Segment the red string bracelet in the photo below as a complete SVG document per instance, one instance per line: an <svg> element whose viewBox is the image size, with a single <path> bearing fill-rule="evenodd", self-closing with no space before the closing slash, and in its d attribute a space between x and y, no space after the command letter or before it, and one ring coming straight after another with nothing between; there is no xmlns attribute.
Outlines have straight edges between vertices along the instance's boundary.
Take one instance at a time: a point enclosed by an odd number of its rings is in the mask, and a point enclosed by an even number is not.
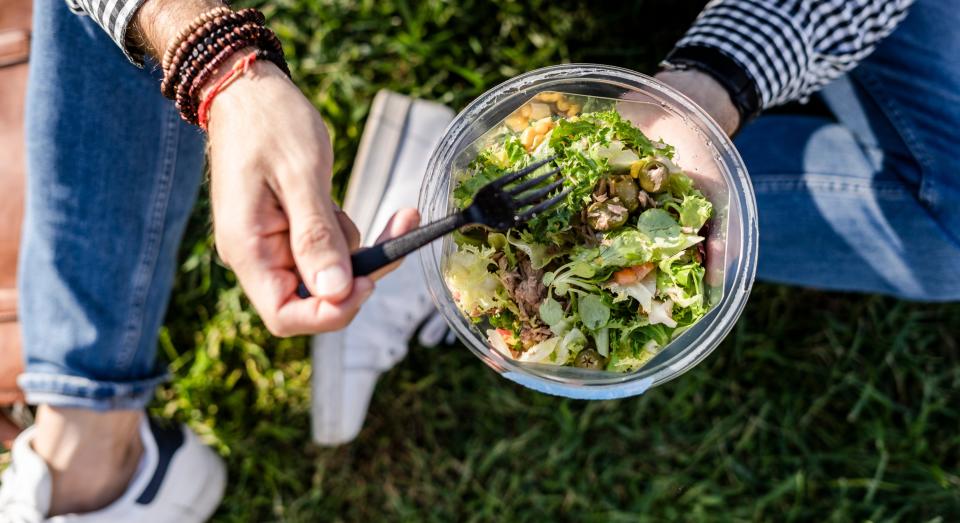
<svg viewBox="0 0 960 523"><path fill-rule="evenodd" d="M204 98L198 109L198 121L201 128L207 130L209 119L209 112L214 98L235 80L245 73L252 63L255 62L258 56L258 51L254 51L249 54L234 64L229 74L220 79L213 85L208 93Z"/></svg>

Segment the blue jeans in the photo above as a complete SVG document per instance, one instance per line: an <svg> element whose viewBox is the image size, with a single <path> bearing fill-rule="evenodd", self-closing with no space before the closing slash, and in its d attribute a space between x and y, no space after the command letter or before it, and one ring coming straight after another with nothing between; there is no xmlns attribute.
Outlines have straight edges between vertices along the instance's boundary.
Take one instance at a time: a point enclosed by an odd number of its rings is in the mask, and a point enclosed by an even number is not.
<svg viewBox="0 0 960 523"><path fill-rule="evenodd" d="M846 76L826 87L820 94L836 118L780 115L764 116L745 128L736 140L756 190L760 235L758 277L764 280L828 289L882 293L908 299L931 301L960 300L960 63L957 58L960 54L960 12L953 3L941 0L918 0L901 26L864 62Z"/></svg>
<svg viewBox="0 0 960 523"><path fill-rule="evenodd" d="M202 133L181 121L173 105L160 95L157 68L135 69L95 23L68 11L63 0L37 0L34 6L34 27L27 105L28 186L19 280L26 371L19 380L29 402L100 410L143 407L167 373L155 360L157 336L165 311L175 269L178 246L202 179L204 144Z"/></svg>
<svg viewBox="0 0 960 523"><path fill-rule="evenodd" d="M155 363L156 337L168 299L177 247L201 178L203 136L179 120L171 104L159 96L157 73L136 70L90 20L71 15L60 0L38 0L35 9L35 32L28 108L29 188L20 282L27 371L20 381L30 402L97 409L138 408L146 403L165 374ZM960 144L960 67L955 60L960 14L935 1L920 0L904 25L856 72L827 89L824 96L835 110L836 119L793 116L765 116L744 130L737 141L754 181L761 215L760 278L829 289L875 292L922 300L960 299L960 284L956 279L960 222L957 178Z"/></svg>

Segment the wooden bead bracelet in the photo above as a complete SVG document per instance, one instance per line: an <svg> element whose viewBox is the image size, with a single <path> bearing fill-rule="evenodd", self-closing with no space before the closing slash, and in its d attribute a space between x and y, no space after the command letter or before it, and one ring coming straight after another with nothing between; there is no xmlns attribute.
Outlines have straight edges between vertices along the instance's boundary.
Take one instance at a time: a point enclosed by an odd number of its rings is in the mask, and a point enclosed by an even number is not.
<svg viewBox="0 0 960 523"><path fill-rule="evenodd" d="M197 125L199 108L204 105L205 116L209 110L209 100L201 102L199 98L203 87L232 56L246 48L253 48L257 50L242 60L242 67L236 67L230 72L228 81L221 80L208 97L214 95L245 72L256 59L264 59L274 63L289 77L290 73L285 60L281 43L275 34L266 27L264 15L255 9L245 9L234 12L224 6L203 13L180 32L165 52L162 61L164 77L160 87L164 96L175 100L177 108L185 120Z"/></svg>
<svg viewBox="0 0 960 523"><path fill-rule="evenodd" d="M185 60L189 58L199 44L212 45L211 34L218 29L236 27L251 22L262 27L266 21L261 13L254 9L244 9L237 12L230 11L213 17L205 22L198 24L187 36L180 40L172 54L172 58L164 69L164 80L161 86L161 90L166 97L173 98L175 86L172 81L179 75L179 70ZM204 18L203 14L198 18Z"/></svg>
<svg viewBox="0 0 960 523"><path fill-rule="evenodd" d="M255 47L269 52L263 55L267 60L286 65L282 58L282 49L279 41L273 33L262 27L240 28L234 30L243 37L229 41L223 46L217 46L216 54L206 58L204 54L186 69L177 88L177 107L187 120L192 122L196 120L196 103L202 87L217 70L221 66L237 52L247 47ZM285 67L280 67L285 73L289 74Z"/></svg>
<svg viewBox="0 0 960 523"><path fill-rule="evenodd" d="M202 25L230 12L230 8L225 6L221 6L201 14L189 25L181 30L172 42L167 48L162 59L162 71L168 71L175 52L189 35L195 31Z"/></svg>

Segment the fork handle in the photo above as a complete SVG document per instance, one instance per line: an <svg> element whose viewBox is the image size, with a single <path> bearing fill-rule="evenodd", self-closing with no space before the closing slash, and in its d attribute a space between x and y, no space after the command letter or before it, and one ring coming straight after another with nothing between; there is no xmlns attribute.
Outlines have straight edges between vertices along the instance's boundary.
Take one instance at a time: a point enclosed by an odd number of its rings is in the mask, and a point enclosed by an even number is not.
<svg viewBox="0 0 960 523"><path fill-rule="evenodd" d="M434 222L420 227L398 237L370 247L358 250L351 255L351 263L354 276L366 276L387 265L402 258L408 254L457 229L462 226L467 224L468 220L463 212L458 212Z"/></svg>

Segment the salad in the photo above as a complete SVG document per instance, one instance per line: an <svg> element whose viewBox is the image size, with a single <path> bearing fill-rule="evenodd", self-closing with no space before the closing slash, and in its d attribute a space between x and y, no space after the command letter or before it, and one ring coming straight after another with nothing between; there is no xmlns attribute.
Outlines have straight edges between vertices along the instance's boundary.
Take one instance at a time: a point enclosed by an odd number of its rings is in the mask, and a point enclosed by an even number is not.
<svg viewBox="0 0 960 523"><path fill-rule="evenodd" d="M569 194L561 204L513 229L498 233L478 226L455 233L453 248L444 261L444 278L460 311L484 328L491 346L506 356L519 361L622 372L637 371L674 337L707 313L704 288L705 229L714 207L673 161L674 147L649 138L617 112L614 101L541 92L482 140L476 156L458 176L452 198L459 209L468 206L477 190L492 180L544 158L555 156Z"/></svg>

